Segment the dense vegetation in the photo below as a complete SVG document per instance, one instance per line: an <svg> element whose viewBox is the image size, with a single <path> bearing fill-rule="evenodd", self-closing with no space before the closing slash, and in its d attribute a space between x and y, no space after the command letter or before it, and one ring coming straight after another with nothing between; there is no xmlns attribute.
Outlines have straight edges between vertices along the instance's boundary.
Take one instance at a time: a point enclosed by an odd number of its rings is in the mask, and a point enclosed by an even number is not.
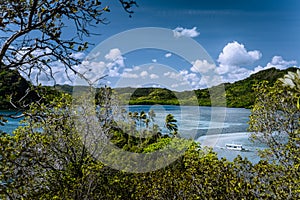
<svg viewBox="0 0 300 200"><path fill-rule="evenodd" d="M25 120L28 125L17 129L13 135L2 133L0 140L0 181L0 198L7 199L300 199L300 191L299 119L300 113L299 94L300 88L300 72L290 73L272 87L265 82L253 89L257 95L250 121L253 138L265 143L270 147L261 153L262 159L256 164L240 157L231 162L224 158L218 159L217 154L210 149L201 147L195 142L181 138L177 132L176 119L170 115L166 116L165 125L170 132L161 133L161 129L154 123L155 112L127 113L121 109L115 109L114 94L110 88L102 89L97 96L97 103L100 109L96 111L86 102L86 95L76 100L67 94L45 97L49 99L49 104L33 103L28 111ZM137 155L144 155L146 162L153 152L157 152L159 156L148 164L151 170L140 171L134 174L127 169L140 169L146 166L138 165ZM118 151L104 148L110 142L120 149L133 154L126 157L119 157ZM172 152L185 149L174 161L154 171L156 165L160 166L169 160ZM70 109L73 104L80 106L75 112ZM90 115L95 115L97 120L93 121ZM115 110L118 117L111 117ZM168 148L172 149L166 154L164 150ZM115 169L120 165L122 170Z"/></svg>
<svg viewBox="0 0 300 200"><path fill-rule="evenodd" d="M118 88L114 89L119 98L119 100L126 104L137 105L151 105L155 104L166 105L190 105L211 106L211 96L210 92L217 90L218 86L207 89L202 89L191 91L185 91L179 92L161 88ZM280 70L273 68L271 68L252 75L246 79L231 83L226 83L224 84L226 96L226 103L227 107L240 107L249 108L254 105L255 97L254 86L264 81L268 81L268 85L272 86L278 78L280 78L289 71L295 72L297 68L290 68L286 70ZM14 108L10 102L16 102L23 97L30 88L31 87L29 83L15 71L9 70L3 70L0 74L0 95L1 93L0 109L12 109ZM72 94L73 90L73 86L63 85L56 85L55 89L61 92ZM31 93L29 96L27 93L27 99L34 98L38 98ZM78 90L84 90L88 88L82 86ZM49 90L48 86L43 89Z"/></svg>
<svg viewBox="0 0 300 200"><path fill-rule="evenodd" d="M223 86L215 86L215 87L204 89L200 89L192 91L185 91L179 92L161 88L116 88L115 91L121 101L126 104L135 105L151 105L155 104L166 105L190 105L211 106L211 93L219 89L217 88ZM233 83L224 83L225 94L221 93L220 92L220 96L225 95L226 99L226 107L239 107L250 108L254 103L255 99L254 86L264 81L268 81L268 85L270 86L274 85L275 81L280 78L289 71L295 72L297 68L291 68L284 70L280 70L273 68L272 68L253 74L249 77L243 80L238 81ZM71 94L73 90L71 86L62 86L58 85L55 87L61 91L67 92ZM215 99L215 105L218 105L218 99ZM220 103L221 106L225 104Z"/></svg>
<svg viewBox="0 0 300 200"><path fill-rule="evenodd" d="M1 70L0 73L0 108L3 109L8 109L13 108L12 103L11 105L10 101L15 102L17 101L26 95L26 91L30 89L30 83L27 81L21 76L20 76L18 72L14 70Z"/></svg>
<svg viewBox="0 0 300 200"><path fill-rule="evenodd" d="M188 105L195 101L202 105L211 105L209 89L176 93L165 89L133 89L129 88L117 91L118 95L109 88L98 89L95 100L90 98L87 88L82 88L82 94L75 98L66 93L53 91L52 88L31 86L26 80L19 76L18 71L26 67L43 71L43 66L51 67L51 63L59 61L65 63L65 69L69 69L80 61L68 55L87 49L87 44L82 36L91 34L87 28L103 21L101 14L110 10L102 2L89 0L81 1L44 0L20 1L9 0L0 5L4 14L0 21L0 30L9 39L1 44L0 59L0 76L1 108L23 108L24 125L15 130L13 134L7 134L0 131L0 199L169 199L300 199L299 113L300 109L300 72L290 73L278 82L274 81L286 72L270 69L256 74L245 80L225 85L228 106L247 107L253 105L250 127L253 132L252 138L267 144L269 148L261 152L261 162L254 164L238 156L232 163L224 158L220 159L211 149L203 148L195 142L181 138L178 132L177 122L172 115L166 115L165 126L168 131L164 133L154 122L155 112L127 113L118 107L116 96L132 103L158 103L178 104L179 98ZM65 40L60 36L65 26L64 17L76 24L77 37ZM134 1L119 0L124 9L131 14L131 6L136 5ZM33 51L44 50L50 48L50 55L34 56ZM62 90L72 92L71 87L61 86ZM140 155L147 164L138 159ZM90 102L95 103L98 107L91 106ZM28 52L22 54L25 48ZM260 82L266 79L270 82ZM254 84L258 85L252 90Z"/></svg>
<svg viewBox="0 0 300 200"><path fill-rule="evenodd" d="M59 95L59 91L54 90L50 87L46 86L34 86L28 81L20 75L18 71L14 70L1 70L0 73L0 110L24 110L28 109L30 104L37 101L47 103L47 99L43 97L45 94L53 96Z"/></svg>
<svg viewBox="0 0 300 200"><path fill-rule="evenodd" d="M185 91L181 92L171 91L167 89L155 88L117 88L116 91L120 96L120 99L125 100L130 104L161 104L184 105L190 105L211 106L211 92L217 91L220 86L216 86L208 89L200 89L192 91ZM281 77L289 71L295 72L297 68L290 68L286 70L280 70L273 68L272 68L253 74L249 77L243 80L238 81L233 83L225 83L224 85L226 100L226 105L229 107L239 107L250 108L254 103L255 98L255 94L253 89L254 85L255 85L263 81L268 81L268 85L273 85L277 79ZM216 105L218 105L218 99L216 99ZM219 94L222 96L222 93Z"/></svg>

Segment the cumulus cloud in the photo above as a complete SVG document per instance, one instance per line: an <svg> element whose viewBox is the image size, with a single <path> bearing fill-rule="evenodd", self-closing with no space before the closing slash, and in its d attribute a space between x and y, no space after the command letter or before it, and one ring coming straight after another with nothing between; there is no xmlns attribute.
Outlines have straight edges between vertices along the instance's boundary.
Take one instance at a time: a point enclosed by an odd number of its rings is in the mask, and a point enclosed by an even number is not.
<svg viewBox="0 0 300 200"><path fill-rule="evenodd" d="M150 79L158 79L160 77L156 74L150 74Z"/></svg>
<svg viewBox="0 0 300 200"><path fill-rule="evenodd" d="M200 35L200 33L198 32L196 27L194 27L191 29L189 29L181 27L178 27L174 29L173 32L175 37L183 37L181 36L188 37L196 37Z"/></svg>
<svg viewBox="0 0 300 200"><path fill-rule="evenodd" d="M193 65L190 70L193 72L200 73L206 73L211 70L214 70L216 67L214 63L208 63L208 61L206 60L197 60L192 63Z"/></svg>
<svg viewBox="0 0 300 200"><path fill-rule="evenodd" d="M148 72L146 71L142 71L140 74L141 77L144 78L148 76Z"/></svg>
<svg viewBox="0 0 300 200"><path fill-rule="evenodd" d="M202 75L200 82L198 84L199 88L207 88L218 85L222 83L223 83L223 81L222 77L221 77L217 75L208 76L204 75L203 77Z"/></svg>
<svg viewBox="0 0 300 200"><path fill-rule="evenodd" d="M111 49L109 53L105 55L105 59L108 61L111 61L107 64L108 66L108 67L116 65L119 65L120 67L124 67L124 58L121 53L121 51L117 48L113 48L115 49Z"/></svg>
<svg viewBox="0 0 300 200"><path fill-rule="evenodd" d="M40 84L44 85L65 84L72 85L72 81L74 81L75 74L72 70L65 68L65 67L61 62L57 61L51 63L51 70L46 66L41 64L40 67L42 70L36 68L32 68L31 70L30 77L27 76L29 68L27 68L26 64L21 67L22 71L19 71L22 76L28 80L32 82L32 84L36 85ZM77 70L79 66L73 66L74 69Z"/></svg>
<svg viewBox="0 0 300 200"><path fill-rule="evenodd" d="M76 59L84 59L86 55L84 54L86 53L80 52L77 52L73 53L69 56Z"/></svg>
<svg viewBox="0 0 300 200"><path fill-rule="evenodd" d="M264 66L260 66L260 65L254 68L253 70L236 66L220 65L220 67L218 67L219 73L220 74L224 82L233 82L244 79L248 77L252 74L256 73L260 71L272 68L280 69L280 70L288 68L296 65L297 63L295 60L287 61L282 58L282 56L274 56L271 61ZM222 70L225 72L227 73L222 73Z"/></svg>
<svg viewBox="0 0 300 200"><path fill-rule="evenodd" d="M167 72L163 74L164 76L169 78L172 79L176 80L177 83L172 84L172 86L170 87L174 88L182 86L186 86L188 85L192 88L197 89L195 88L199 88L203 87L200 84L200 77L199 75L195 73L191 73L187 70L182 70L177 73L173 72Z"/></svg>
<svg viewBox="0 0 300 200"><path fill-rule="evenodd" d="M136 74L135 73L123 72L121 75L121 77L126 78L138 78L140 77Z"/></svg>
<svg viewBox="0 0 300 200"><path fill-rule="evenodd" d="M251 51L247 51L247 50L244 45L235 41L227 44L223 49L218 58L219 65L216 69L215 72L221 75L224 74L228 73L232 73L233 71L238 70L243 66L248 66L252 64L256 61L260 59L262 56L261 52L257 50Z"/></svg>
<svg viewBox="0 0 300 200"><path fill-rule="evenodd" d="M172 56L172 54L170 53L168 53L164 55L166 56L164 57L168 58Z"/></svg>
<svg viewBox="0 0 300 200"><path fill-rule="evenodd" d="M251 70L245 68L237 67L232 67L229 73L225 74L222 76L221 77L223 81L224 82L228 82L232 83L237 81L240 80L247 78L251 74Z"/></svg>
<svg viewBox="0 0 300 200"><path fill-rule="evenodd" d="M257 73L257 72L271 68L273 68L273 67L277 69L283 70L284 69L288 69L286 68L292 67L296 65L297 65L297 61L293 60L289 61L284 60L282 57L283 56L275 56L273 57L271 62L267 63L267 65L263 67L264 66L258 66L254 69L252 73Z"/></svg>
<svg viewBox="0 0 300 200"><path fill-rule="evenodd" d="M152 62L155 63L157 62L157 59L152 59Z"/></svg>

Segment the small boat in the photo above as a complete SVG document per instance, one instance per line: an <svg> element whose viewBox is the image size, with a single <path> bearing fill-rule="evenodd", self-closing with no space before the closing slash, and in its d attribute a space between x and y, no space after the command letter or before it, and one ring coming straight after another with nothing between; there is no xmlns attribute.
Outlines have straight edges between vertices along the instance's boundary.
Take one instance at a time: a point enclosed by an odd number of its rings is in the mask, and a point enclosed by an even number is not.
<svg viewBox="0 0 300 200"><path fill-rule="evenodd" d="M249 149L245 149L241 144L226 144L225 147L226 145L226 149L230 150L243 151L249 151Z"/></svg>

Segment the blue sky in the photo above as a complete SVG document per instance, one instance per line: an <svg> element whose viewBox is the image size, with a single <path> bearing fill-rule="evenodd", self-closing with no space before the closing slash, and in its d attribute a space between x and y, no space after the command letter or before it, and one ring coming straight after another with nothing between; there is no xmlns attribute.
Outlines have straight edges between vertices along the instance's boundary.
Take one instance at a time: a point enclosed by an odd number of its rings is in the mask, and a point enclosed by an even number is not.
<svg viewBox="0 0 300 200"><path fill-rule="evenodd" d="M137 0L138 6L133 8L135 12L131 18L122 9L117 0L104 0L103 5L110 5L111 12L104 15L110 23L106 25L101 25L93 30L101 35L87 39L96 45L121 32L136 28L149 27L157 27L169 29L192 39L203 46L212 59L215 65L214 70L222 80L222 82L233 82L245 78L258 71L272 67L282 69L293 66L299 66L300 58L300 1L296 0L181 0ZM142 69L137 67L141 65L154 64L168 66L181 77L180 81L186 81L190 89L203 88L209 84L204 84L203 74L196 73L195 67L196 59L193 64L183 60L180 55L155 49L147 49L123 54L117 46L110 52L101 52L108 58L106 65L108 77L106 82L113 85L121 78L125 78L124 73L137 80L135 85L142 86L141 72L147 71L142 75L163 78L164 74L152 74L146 68ZM61 83L69 83L63 79L61 78ZM159 85L153 81L153 86ZM92 46L89 51L93 50ZM85 52L85 56L89 53Z"/></svg>

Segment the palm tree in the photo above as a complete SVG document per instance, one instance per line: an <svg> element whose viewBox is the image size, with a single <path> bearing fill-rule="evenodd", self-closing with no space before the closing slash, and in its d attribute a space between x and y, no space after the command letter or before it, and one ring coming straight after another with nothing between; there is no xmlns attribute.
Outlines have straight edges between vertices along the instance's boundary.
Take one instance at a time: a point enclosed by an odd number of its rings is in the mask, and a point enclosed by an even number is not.
<svg viewBox="0 0 300 200"><path fill-rule="evenodd" d="M171 134L174 136L178 135L177 134L178 129L177 122L177 121L172 114L168 114L165 119L165 127L170 131L170 135Z"/></svg>
<svg viewBox="0 0 300 200"><path fill-rule="evenodd" d="M148 113L148 115L152 122L154 122L154 117L155 119L156 115L154 111L155 110L150 110Z"/></svg>

